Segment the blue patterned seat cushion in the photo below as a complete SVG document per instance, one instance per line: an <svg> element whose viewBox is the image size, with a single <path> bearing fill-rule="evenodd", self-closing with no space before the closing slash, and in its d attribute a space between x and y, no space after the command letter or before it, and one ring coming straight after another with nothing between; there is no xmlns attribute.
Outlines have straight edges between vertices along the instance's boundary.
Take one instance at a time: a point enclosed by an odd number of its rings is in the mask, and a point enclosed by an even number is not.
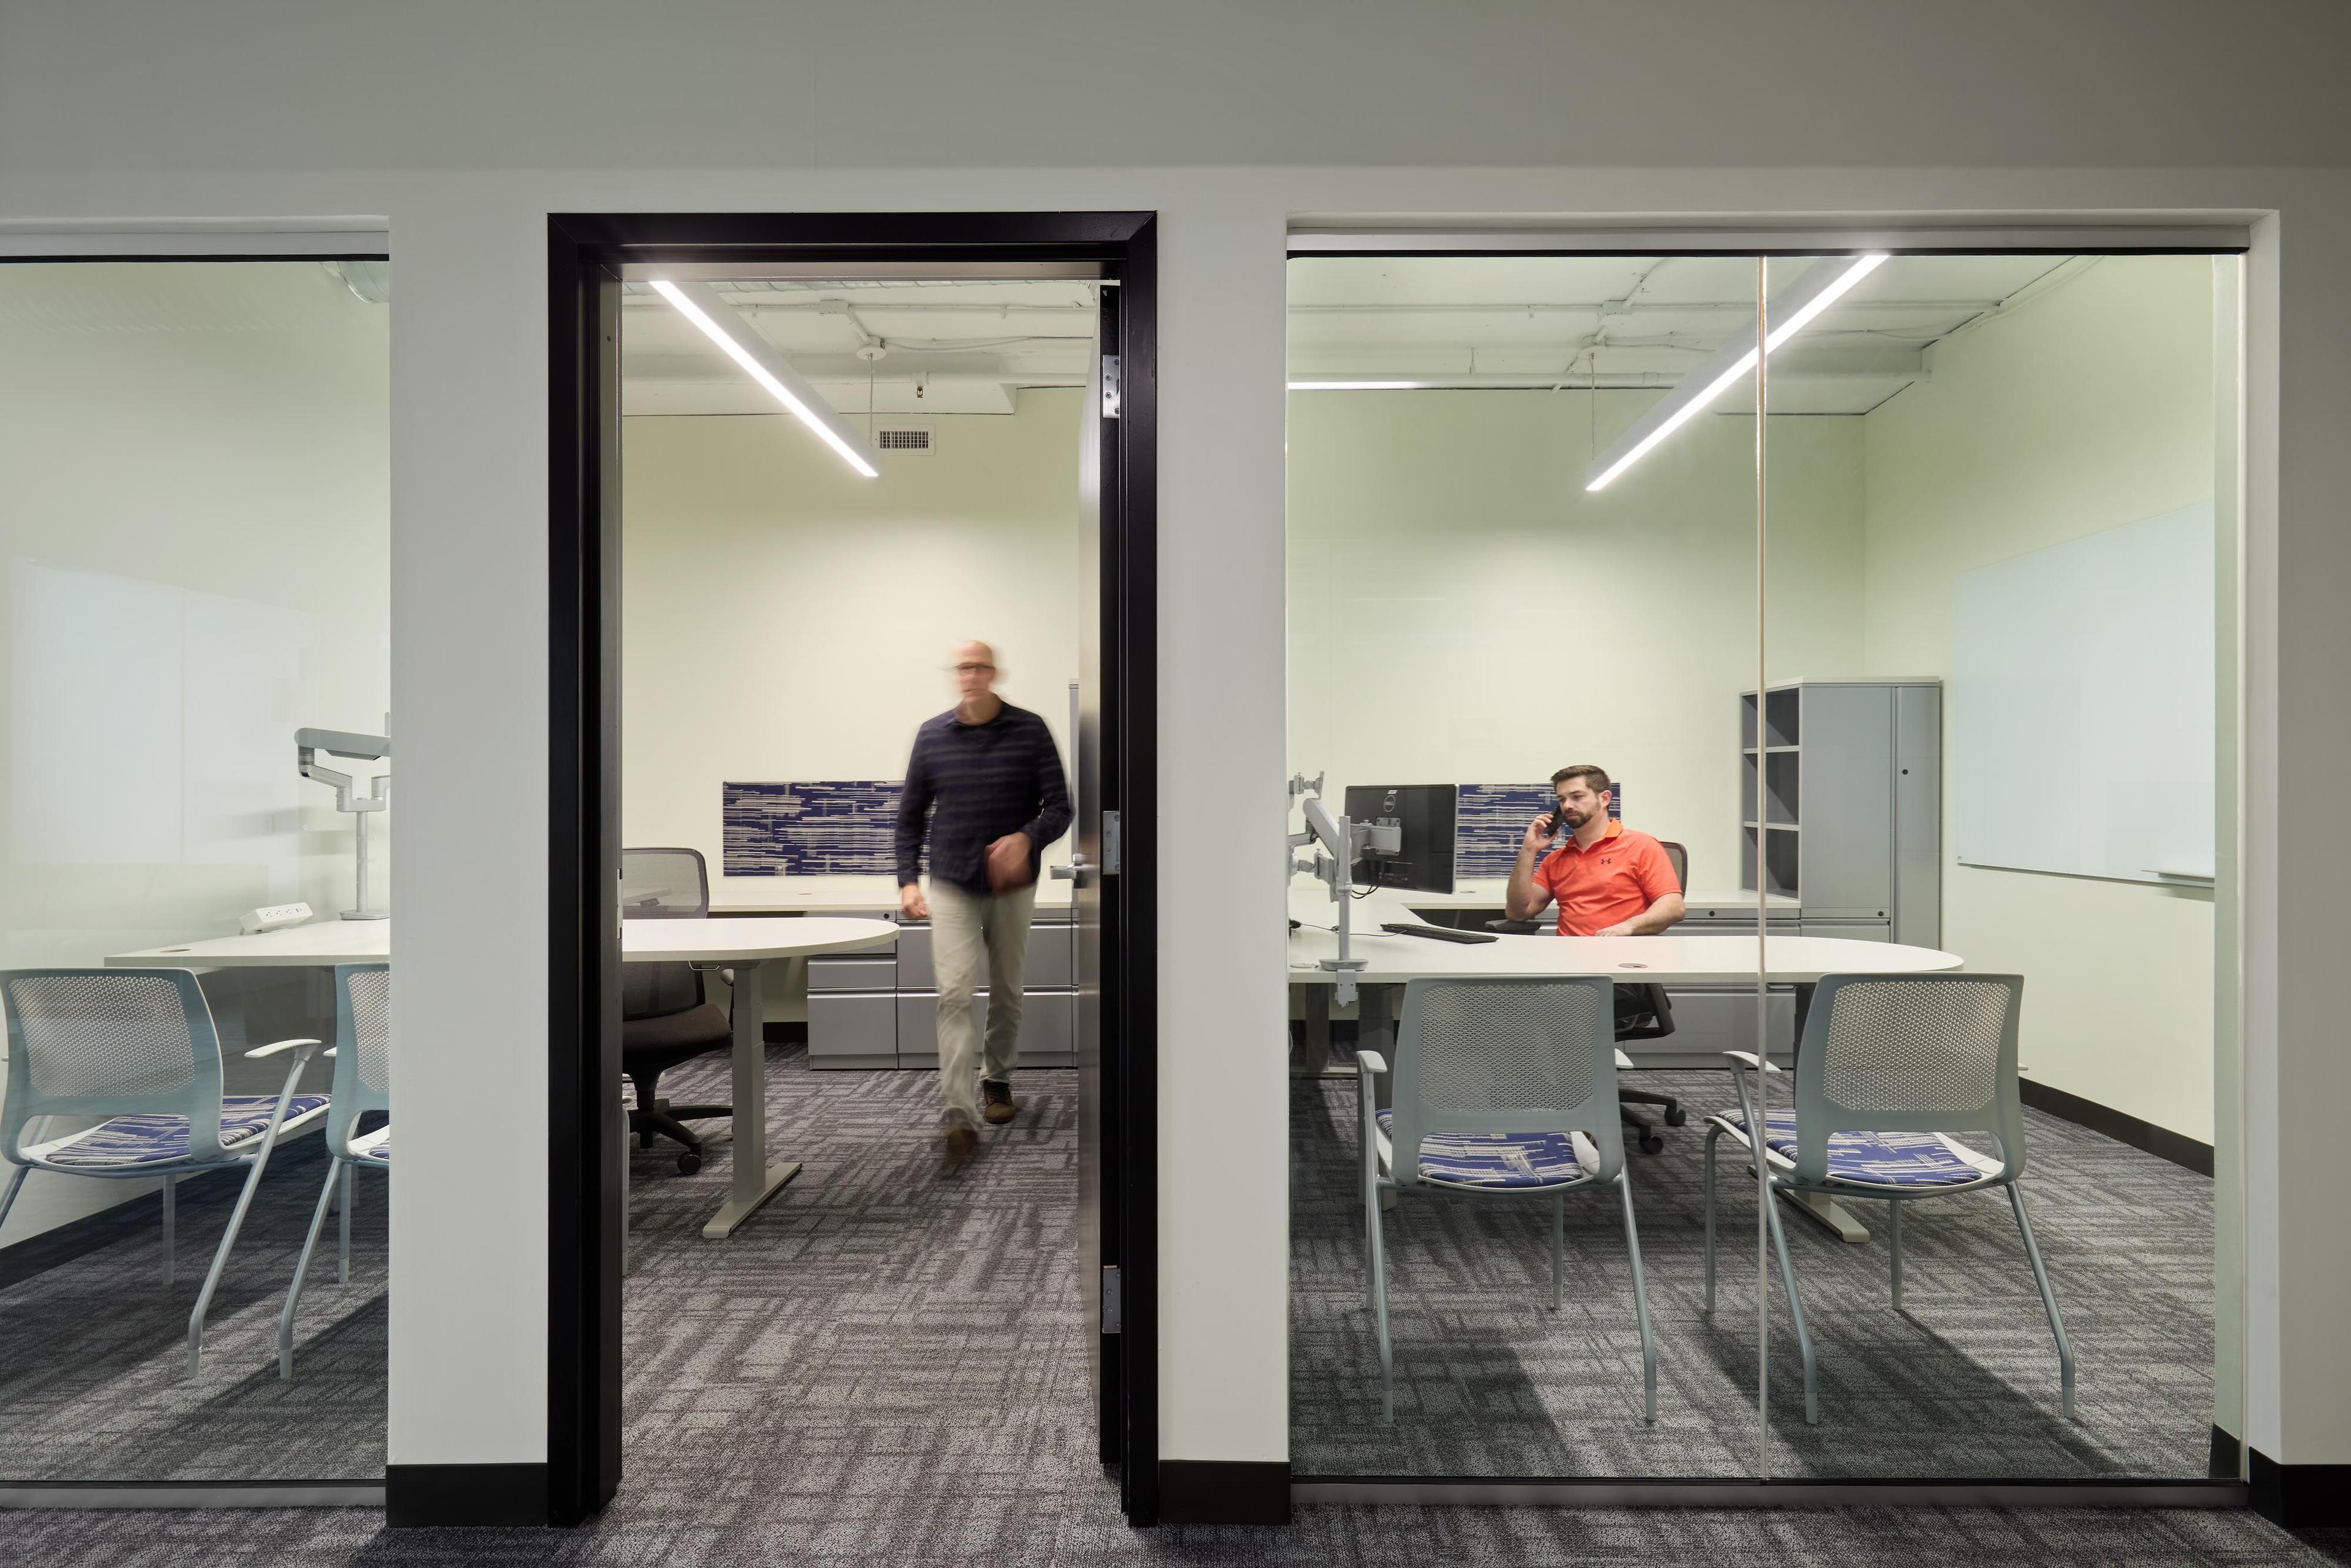
<svg viewBox="0 0 2351 1568"><path fill-rule="evenodd" d="M1425 1135L1418 1149L1420 1179L1433 1184L1485 1188L1528 1188L1568 1185L1585 1180L1590 1174L1577 1161L1570 1133L1479 1134L1442 1133ZM1378 1125L1392 1135L1393 1109L1378 1112Z"/></svg>
<svg viewBox="0 0 2351 1568"><path fill-rule="evenodd" d="M185 1160L190 1155L190 1128L187 1117L171 1114L133 1114L114 1117L42 1155L46 1163L57 1166L131 1167ZM234 1153L239 1144L258 1139L266 1129L277 1102L276 1096L224 1096L221 1126L222 1145ZM286 1124L289 1128L323 1112L329 1103L327 1095L294 1095L288 1103Z"/></svg>
<svg viewBox="0 0 2351 1568"><path fill-rule="evenodd" d="M1992 1172L1969 1161L1940 1134L1910 1132L1847 1131L1829 1135L1826 1171L1830 1179L1878 1186L1933 1186L1977 1182ZM1798 1154L1797 1114L1792 1110L1766 1113L1767 1144L1772 1153L1793 1164ZM1746 1119L1740 1111L1721 1113L1714 1119L1744 1135Z"/></svg>

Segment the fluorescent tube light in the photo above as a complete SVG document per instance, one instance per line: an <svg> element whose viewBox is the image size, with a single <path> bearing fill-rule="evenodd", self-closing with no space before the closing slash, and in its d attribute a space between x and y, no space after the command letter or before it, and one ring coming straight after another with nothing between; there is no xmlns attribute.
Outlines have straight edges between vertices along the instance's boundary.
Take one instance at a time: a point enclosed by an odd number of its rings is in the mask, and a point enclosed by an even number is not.
<svg viewBox="0 0 2351 1568"><path fill-rule="evenodd" d="M704 285L655 279L650 285L750 376L864 477L879 477L877 459L858 433L849 426L772 343L714 289Z"/></svg>
<svg viewBox="0 0 2351 1568"><path fill-rule="evenodd" d="M1593 463L1587 491L1601 490L1755 367L1760 358L1751 324L1728 340L1710 360L1695 370L1622 434L1609 451ZM1776 351L1838 298L1890 257L1886 253L1871 253L1853 259L1827 258L1810 268L1771 304L1772 323L1761 351Z"/></svg>

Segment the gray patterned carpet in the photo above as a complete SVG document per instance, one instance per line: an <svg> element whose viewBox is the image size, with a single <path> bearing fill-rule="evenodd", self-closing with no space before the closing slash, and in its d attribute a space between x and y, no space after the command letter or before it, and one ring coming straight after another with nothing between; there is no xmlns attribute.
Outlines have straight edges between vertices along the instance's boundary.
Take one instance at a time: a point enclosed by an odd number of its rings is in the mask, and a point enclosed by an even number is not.
<svg viewBox="0 0 2351 1568"><path fill-rule="evenodd" d="M1381 1421L1376 1349L1365 1301L1353 1082L1293 1081L1292 1454L1297 1473L1316 1475L1722 1476L1752 1474L1758 1463L1755 1200L1744 1166L1724 1154L1718 1312L1703 1312L1702 1116L1733 1096L1725 1073L1639 1073L1636 1086L1681 1095L1691 1121L1631 1166L1659 1364L1658 1421L1642 1424L1639 1345L1618 1206L1586 1197L1567 1205L1567 1307L1550 1310L1546 1209L1489 1200L1406 1197L1389 1217L1390 1291L1397 1384L1395 1423ZM1905 1226L1905 1312L1892 1311L1883 1236L1855 1246L1792 1216L1786 1230L1820 1364L1820 1425L1804 1425L1796 1340L1773 1267L1771 1472L1779 1476L2202 1478L2208 1466L2212 1360L2210 1180L2067 1123L2028 1111L2028 1204L2076 1354L2078 1421L2061 1418L2057 1359L2016 1229L2002 1197L1980 1193L1914 1207ZM1854 1206L1873 1232L1882 1231L1883 1205Z"/></svg>
<svg viewBox="0 0 2351 1568"><path fill-rule="evenodd" d="M1127 1530L1094 1464L1072 1270L1074 1080L1063 1072L1025 1078L1029 1111L957 1181L937 1180L926 1135L935 1109L921 1074L810 1073L781 1052L776 1061L777 1148L806 1159L809 1169L759 1220L722 1249L701 1241L696 1228L724 1189L729 1164L722 1123L702 1174L680 1179L658 1153L635 1161L637 1230L630 1281L628 1475L616 1504L581 1531L385 1531L375 1511L0 1512L0 1562L34 1568L295 1565L801 1564L1362 1563L1366 1565L1626 1563L1863 1564L1996 1557L2008 1563L2306 1564L2351 1562L2342 1537L2293 1538L2244 1513L1948 1511L1692 1511L1305 1509L1291 1530ZM214 1335L219 1378L197 1406L259 1423L256 1343L237 1355L235 1325ZM306 1338L381 1335L381 1309L357 1287L306 1322ZM121 1295L89 1282L75 1297L91 1314L123 1318L143 1264L113 1260ZM0 1446L19 1460L59 1436L26 1423L12 1376ZM277 1270L256 1246L254 1281L229 1318L273 1314ZM121 1432L107 1451L120 1458L159 1437L154 1426ZM0 1318L0 1355L13 1354L28 1317ZM163 1427L184 1458L211 1441ZM324 1404L312 1407L311 1442L329 1433ZM298 1209L308 1180L284 1184ZM21 1285L0 1293L14 1313Z"/></svg>

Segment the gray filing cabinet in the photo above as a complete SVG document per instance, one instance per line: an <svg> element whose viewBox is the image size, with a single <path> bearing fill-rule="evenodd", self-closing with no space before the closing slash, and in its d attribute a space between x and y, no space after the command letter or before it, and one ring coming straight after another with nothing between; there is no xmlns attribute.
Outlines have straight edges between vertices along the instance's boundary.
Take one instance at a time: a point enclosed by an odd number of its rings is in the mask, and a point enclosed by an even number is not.
<svg viewBox="0 0 2351 1568"><path fill-rule="evenodd" d="M935 1068L936 1064L936 987L930 925L904 921L897 940L887 947L809 960L809 1030L810 1066L818 1068ZM1067 909L1039 909L1031 928L1024 977L1025 1003L1020 1037L1020 1062L1025 1067L1064 1067L1075 1064L1072 933ZM975 997L975 1010L984 1029L987 1001L984 989Z"/></svg>
<svg viewBox="0 0 2351 1568"><path fill-rule="evenodd" d="M1799 901L1804 935L1883 940L1929 947L1939 946L1940 683L1932 679L1796 683L1740 695L1742 887L1754 889L1759 839L1767 890Z"/></svg>

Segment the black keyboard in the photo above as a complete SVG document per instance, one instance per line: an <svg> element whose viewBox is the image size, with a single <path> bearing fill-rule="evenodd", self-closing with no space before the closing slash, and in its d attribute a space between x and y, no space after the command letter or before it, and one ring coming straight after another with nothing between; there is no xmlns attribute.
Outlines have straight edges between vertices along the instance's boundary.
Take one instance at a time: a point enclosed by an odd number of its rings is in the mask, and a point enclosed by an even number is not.
<svg viewBox="0 0 2351 1568"><path fill-rule="evenodd" d="M1405 923L1384 923L1381 929L1387 933L1464 944L1483 944L1497 941L1499 937L1492 934L1468 931L1449 927Z"/></svg>

